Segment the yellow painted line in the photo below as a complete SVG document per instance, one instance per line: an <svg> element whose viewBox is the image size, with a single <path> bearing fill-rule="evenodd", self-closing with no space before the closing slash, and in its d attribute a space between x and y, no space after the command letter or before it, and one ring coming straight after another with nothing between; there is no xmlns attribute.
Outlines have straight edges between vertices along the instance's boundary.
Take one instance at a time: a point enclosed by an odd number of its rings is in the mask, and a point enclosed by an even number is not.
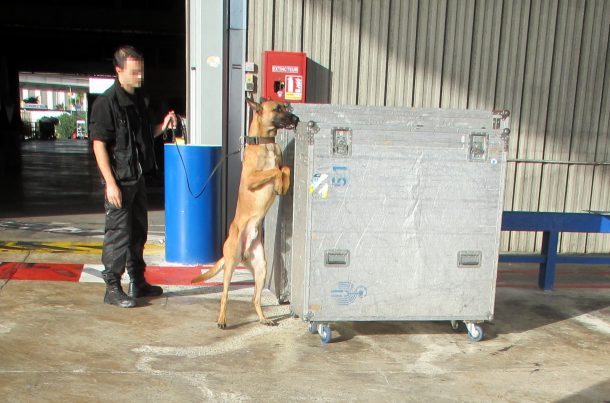
<svg viewBox="0 0 610 403"><path fill-rule="evenodd" d="M102 242L40 242L19 241L15 242L0 242L0 252L23 252L28 251L32 252L53 253L89 254L101 254L102 250ZM164 251L164 245L152 244L145 244L145 252L152 253L160 253Z"/></svg>

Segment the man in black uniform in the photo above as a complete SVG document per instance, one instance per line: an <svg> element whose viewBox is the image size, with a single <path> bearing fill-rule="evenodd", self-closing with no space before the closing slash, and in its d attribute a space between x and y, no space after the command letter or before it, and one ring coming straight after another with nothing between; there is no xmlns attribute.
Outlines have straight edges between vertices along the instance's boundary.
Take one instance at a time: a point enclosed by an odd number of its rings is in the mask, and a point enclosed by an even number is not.
<svg viewBox="0 0 610 403"><path fill-rule="evenodd" d="M172 110L167 114L161 124L151 127L146 103L139 89L143 81L144 63L143 56L133 47L123 46L114 53L114 65L117 76L114 84L93 103L90 121L90 136L93 142L93 149L105 189L105 232L102 255L103 270L102 274L107 287L104 299L105 303L125 308L136 306L135 298L149 296L160 296L163 291L161 287L148 284L144 278L145 263L143 257L143 252L148 230L147 201L145 182L143 175L156 167L154 152L154 137L160 135L166 127L175 127L176 118ZM131 279L127 296L124 292L120 280L126 268Z"/></svg>

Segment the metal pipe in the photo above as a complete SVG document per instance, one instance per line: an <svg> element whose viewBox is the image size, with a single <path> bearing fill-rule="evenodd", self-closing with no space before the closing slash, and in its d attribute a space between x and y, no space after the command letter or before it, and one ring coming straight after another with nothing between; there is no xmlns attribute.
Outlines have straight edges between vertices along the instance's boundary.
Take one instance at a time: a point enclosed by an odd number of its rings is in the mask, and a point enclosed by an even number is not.
<svg viewBox="0 0 610 403"><path fill-rule="evenodd" d="M580 165L605 166L610 165L610 162L597 162L575 161L565 161L555 160L533 159L522 159L516 158L518 159L508 159L507 162L524 163L538 163L547 164L570 165Z"/></svg>

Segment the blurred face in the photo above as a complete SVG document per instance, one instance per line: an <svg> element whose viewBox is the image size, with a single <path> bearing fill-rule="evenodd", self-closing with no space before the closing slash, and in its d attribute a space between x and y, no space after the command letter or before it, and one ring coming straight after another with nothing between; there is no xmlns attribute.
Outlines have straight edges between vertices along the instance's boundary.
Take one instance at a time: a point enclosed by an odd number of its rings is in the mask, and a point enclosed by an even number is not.
<svg viewBox="0 0 610 403"><path fill-rule="evenodd" d="M135 88L141 87L143 81L144 71L144 62L139 59L128 58L125 62L123 68L116 67L117 76L119 81L124 89L128 92L133 93Z"/></svg>

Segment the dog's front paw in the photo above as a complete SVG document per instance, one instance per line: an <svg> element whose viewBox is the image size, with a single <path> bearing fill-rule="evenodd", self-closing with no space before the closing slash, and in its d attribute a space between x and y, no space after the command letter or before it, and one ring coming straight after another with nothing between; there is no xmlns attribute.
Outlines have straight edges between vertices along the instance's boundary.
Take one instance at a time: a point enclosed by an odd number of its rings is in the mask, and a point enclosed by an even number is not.
<svg viewBox="0 0 610 403"><path fill-rule="evenodd" d="M281 169L276 169L276 173L273 181L274 187L274 191L277 195L281 195L283 190L283 179L282 174L283 176Z"/></svg>
<svg viewBox="0 0 610 403"><path fill-rule="evenodd" d="M218 326L219 329L224 329L222 330L226 329L226 322L220 323L222 322L218 322L217 326Z"/></svg>
<svg viewBox="0 0 610 403"><path fill-rule="evenodd" d="M282 176L282 190L281 195L285 195L288 191L290 186L290 168L285 166L283 166L282 168L281 166Z"/></svg>
<svg viewBox="0 0 610 403"><path fill-rule="evenodd" d="M274 321L266 318L262 320L260 320L260 322L261 324L267 326L275 326L279 325Z"/></svg>
<svg viewBox="0 0 610 403"><path fill-rule="evenodd" d="M281 194L280 192L279 195L286 195L288 192L289 188L289 184L284 184L282 188Z"/></svg>

